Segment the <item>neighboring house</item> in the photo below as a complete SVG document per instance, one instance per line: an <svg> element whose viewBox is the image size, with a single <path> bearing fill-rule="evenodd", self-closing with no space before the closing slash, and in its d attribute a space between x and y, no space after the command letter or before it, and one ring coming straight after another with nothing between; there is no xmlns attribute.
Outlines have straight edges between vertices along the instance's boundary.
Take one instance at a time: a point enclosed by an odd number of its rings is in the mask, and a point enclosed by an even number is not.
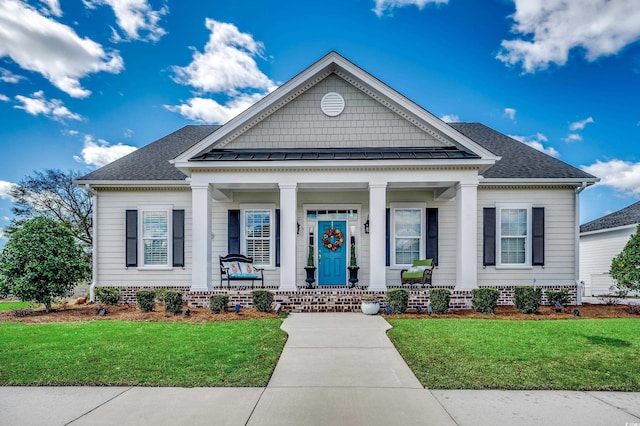
<svg viewBox="0 0 640 426"><path fill-rule="evenodd" d="M640 224L640 201L635 204L580 226L580 281L584 283L585 296L596 296L604 294L611 294L610 287L615 285L615 281L609 274L613 258L619 255Z"/></svg>
<svg viewBox="0 0 640 426"><path fill-rule="evenodd" d="M433 258L436 266L432 283L465 291L481 286L547 285L575 285L577 278L579 192L598 179L479 123L446 123L333 51L223 126L187 126L77 180L95 190L94 283L100 286L173 286L204 293L220 286L219 256L237 252L253 257L257 266L263 267L267 287L292 292L304 284L310 236L314 236L314 257L317 286L346 286L351 236L355 238L360 284L379 292L399 283L400 271L417 258ZM341 231L344 243L335 251L318 243L329 228Z"/></svg>

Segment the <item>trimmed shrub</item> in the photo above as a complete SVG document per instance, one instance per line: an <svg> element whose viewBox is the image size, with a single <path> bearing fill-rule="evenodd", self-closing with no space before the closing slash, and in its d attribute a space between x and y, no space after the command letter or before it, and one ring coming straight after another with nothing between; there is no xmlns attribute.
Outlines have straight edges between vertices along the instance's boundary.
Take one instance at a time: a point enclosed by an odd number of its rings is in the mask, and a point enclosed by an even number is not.
<svg viewBox="0 0 640 426"><path fill-rule="evenodd" d="M210 297L210 302L209 307L211 312L215 314L221 313L226 311L227 306L229 302L229 296L225 294L215 294Z"/></svg>
<svg viewBox="0 0 640 426"><path fill-rule="evenodd" d="M268 312L271 310L271 306L273 302L273 293L267 290L256 290L252 292L252 301L254 306L258 311L263 312Z"/></svg>
<svg viewBox="0 0 640 426"><path fill-rule="evenodd" d="M156 302L156 292L153 290L141 290L136 292L136 299L139 309L143 312L150 312L154 310Z"/></svg>
<svg viewBox="0 0 640 426"><path fill-rule="evenodd" d="M561 290L557 291L550 290L546 290L545 294L546 294L549 304L553 306L557 300L562 306L568 306L570 298L569 291L565 289Z"/></svg>
<svg viewBox="0 0 640 426"><path fill-rule="evenodd" d="M95 294L96 298L100 303L108 305L117 305L120 300L122 292L120 288L97 287L95 290Z"/></svg>
<svg viewBox="0 0 640 426"><path fill-rule="evenodd" d="M640 304L631 304L627 306L627 312L630 314L636 315L640 315Z"/></svg>
<svg viewBox="0 0 640 426"><path fill-rule="evenodd" d="M472 309L477 312L491 314L495 313L495 311L498 305L498 300L500 295L500 291L496 289L488 288L478 288L472 290Z"/></svg>
<svg viewBox="0 0 640 426"><path fill-rule="evenodd" d="M177 291L167 290L164 295L164 299L165 311L175 314L181 313L182 309L183 301L183 296L181 292Z"/></svg>
<svg viewBox="0 0 640 426"><path fill-rule="evenodd" d="M448 312L451 292L447 289L440 288L430 289L429 300L430 305L434 313L439 314L445 314Z"/></svg>
<svg viewBox="0 0 640 426"><path fill-rule="evenodd" d="M538 313L542 298L542 288L524 287L514 287L514 304L521 312L527 314Z"/></svg>
<svg viewBox="0 0 640 426"><path fill-rule="evenodd" d="M408 307L409 294L407 290L400 288L395 288L387 291L386 298L387 303L391 308L392 313L397 314L405 313Z"/></svg>

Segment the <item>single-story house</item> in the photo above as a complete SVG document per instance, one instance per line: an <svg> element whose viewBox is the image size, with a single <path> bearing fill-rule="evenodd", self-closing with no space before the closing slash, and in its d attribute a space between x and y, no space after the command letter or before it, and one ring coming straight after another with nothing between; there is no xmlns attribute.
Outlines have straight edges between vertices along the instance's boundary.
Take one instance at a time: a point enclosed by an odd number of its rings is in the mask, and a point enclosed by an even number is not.
<svg viewBox="0 0 640 426"><path fill-rule="evenodd" d="M615 282L609 273L613 258L620 254L640 223L640 201L627 207L580 226L580 280L584 285L584 296L595 296L607 294L611 294L611 287L615 285Z"/></svg>
<svg viewBox="0 0 640 426"><path fill-rule="evenodd" d="M278 292L295 292L305 284L305 267L310 256L317 269L314 276L316 289L347 287L352 241L359 270L359 284L376 293L400 284L400 272L417 259L433 258L433 285L467 292L480 286L554 285L575 287L578 279L579 193L598 179L479 123L446 123L335 52L329 53L223 126L189 125L77 180L94 191L94 286L147 287L178 287L196 295L223 288L219 257L237 252L253 258L255 267L264 268L264 285Z"/></svg>

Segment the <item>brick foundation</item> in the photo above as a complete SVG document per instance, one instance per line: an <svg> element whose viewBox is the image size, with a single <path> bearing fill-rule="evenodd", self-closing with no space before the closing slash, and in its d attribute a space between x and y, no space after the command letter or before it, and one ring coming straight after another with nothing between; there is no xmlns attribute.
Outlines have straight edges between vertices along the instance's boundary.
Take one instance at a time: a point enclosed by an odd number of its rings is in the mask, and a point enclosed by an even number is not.
<svg viewBox="0 0 640 426"><path fill-rule="evenodd" d="M368 297L376 297L382 306L385 306L385 291L376 291L337 289L301 289L297 291L281 291L274 289L268 289L274 293L274 302L281 304L284 310L292 312L349 312L360 311L360 305L363 298ZM190 307L208 308L210 297L215 294L229 294L229 308L239 304L244 308L253 308L251 289L217 289L213 291L189 291L189 286L176 286L169 289L184 292L184 299ZM470 290L455 290L454 286L441 286L451 290L450 309L471 309L472 294ZM423 309L427 306L429 299L429 289L415 289L409 291L409 301L408 305L410 309ZM569 291L571 305L576 305L576 286L550 285L539 285L543 290L542 304L547 305L546 289L556 291L564 289ZM500 290L499 305L513 305L514 286L506 286L482 286L482 288L494 288ZM157 290L161 288L128 286L124 288L122 302L132 304L136 303L135 292L141 290ZM170 287L162 287L163 290Z"/></svg>

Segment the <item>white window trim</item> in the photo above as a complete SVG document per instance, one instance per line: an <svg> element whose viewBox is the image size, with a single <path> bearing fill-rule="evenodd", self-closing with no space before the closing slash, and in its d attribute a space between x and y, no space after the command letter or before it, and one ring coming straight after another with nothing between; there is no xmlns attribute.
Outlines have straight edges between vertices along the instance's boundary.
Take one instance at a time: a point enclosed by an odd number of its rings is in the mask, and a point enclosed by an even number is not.
<svg viewBox="0 0 640 426"><path fill-rule="evenodd" d="M276 208L275 204L241 204L240 207L241 212L240 225L240 248L242 254L247 255L246 238L245 212L255 210L268 210L270 215L270 222L271 230L269 240L269 264L254 263L255 266L269 270L276 270L275 261L275 250L276 226L275 219L276 221L275 212Z"/></svg>
<svg viewBox="0 0 640 426"><path fill-rule="evenodd" d="M496 203L496 269L532 269L531 256L532 258L532 203ZM525 246L525 264L502 264L502 249L501 220L502 210L507 210L510 209L527 209L527 232Z"/></svg>
<svg viewBox="0 0 640 426"><path fill-rule="evenodd" d="M173 270L173 223L172 225L173 218L172 213L173 209L173 205L146 205L137 207L138 213L138 265L137 270ZM167 234L167 264L163 265L144 265L144 225L143 218L145 212L166 212L168 225Z"/></svg>
<svg viewBox="0 0 640 426"><path fill-rule="evenodd" d="M421 233L419 247L420 253L419 258L424 259L426 255L425 253L426 229L426 203L389 203L390 213L390 239L389 243L390 259L390 269L403 269L413 266L410 264L400 264L396 263L395 256L395 210L400 209L419 209L421 214Z"/></svg>

